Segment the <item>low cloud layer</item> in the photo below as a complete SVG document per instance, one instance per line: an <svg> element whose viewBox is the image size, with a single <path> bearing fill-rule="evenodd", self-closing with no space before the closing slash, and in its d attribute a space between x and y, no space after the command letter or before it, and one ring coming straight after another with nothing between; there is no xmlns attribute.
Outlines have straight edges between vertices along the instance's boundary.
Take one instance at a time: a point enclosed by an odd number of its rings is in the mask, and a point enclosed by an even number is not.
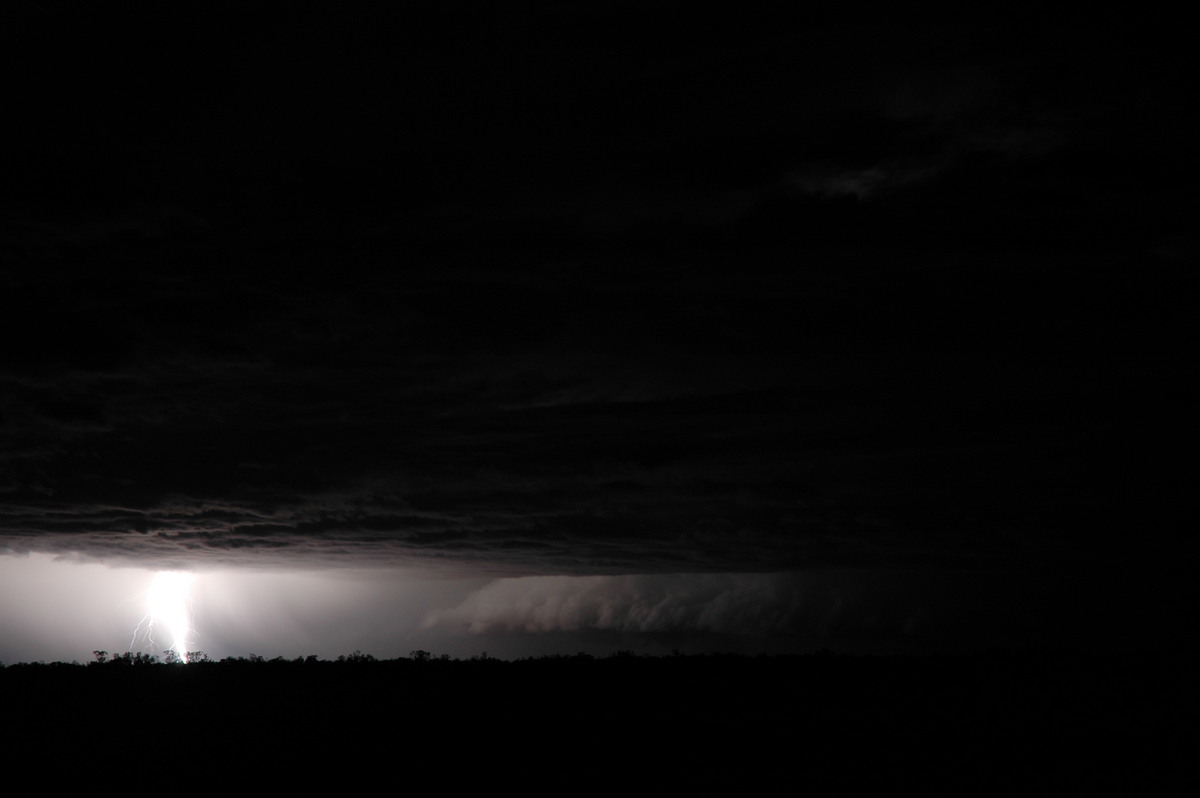
<svg viewBox="0 0 1200 798"><path fill-rule="evenodd" d="M426 628L447 627L478 634L500 631L534 633L592 630L647 633L682 632L765 635L794 633L802 615L823 615L829 621L837 606L827 606L814 610L804 599L816 604L830 597L804 597L796 576L723 574L717 575L602 576L586 577L531 577L497 580L472 593L458 607L433 613L426 619Z"/></svg>
<svg viewBox="0 0 1200 798"><path fill-rule="evenodd" d="M992 496L966 498L956 485L972 472L1009 480L1036 467L1046 444L1005 417L1008 399L1047 403L1047 424L1057 421L1058 387L995 383L997 376L950 353L910 348L908 339L935 341L939 329L909 327L898 337L877 335L881 318L908 316L904 302L882 304L848 276L816 269L807 277L780 274L769 259L753 267L659 263L649 283L642 265L616 257L586 264L421 260L392 270L331 271L323 261L293 275L243 261L247 271L157 273L149 265L93 279L82 263L24 272L5 319L20 354L0 368L5 393L0 424L0 547L160 563L373 559L449 563L510 573L617 573L769 569L924 558L977 558L1009 547L998 526L1025 520L987 515L1007 490L998 483Z"/></svg>
<svg viewBox="0 0 1200 798"><path fill-rule="evenodd" d="M14 271L2 323L13 355L0 366L0 547L164 564L373 560L459 566L501 575L732 571L1041 557L1078 539L1092 489L1086 478L1114 440L1090 437L1120 398L1091 388L1101 368L1121 368L1136 315L1115 319L1105 311L1106 286L1038 272L1007 258L993 258L944 283L938 253L866 251L848 263L836 246L816 245L798 266L767 250L743 256L689 254L645 261L627 254L582 258L397 252L387 269L365 257L334 270L329 256L290 250L241 254L223 243L229 264L205 254L199 265L162 272L156 243L128 244L144 262L121 262L121 248ZM1112 359L1074 358L1081 346L1116 352ZM89 258L123 264L96 273Z"/></svg>

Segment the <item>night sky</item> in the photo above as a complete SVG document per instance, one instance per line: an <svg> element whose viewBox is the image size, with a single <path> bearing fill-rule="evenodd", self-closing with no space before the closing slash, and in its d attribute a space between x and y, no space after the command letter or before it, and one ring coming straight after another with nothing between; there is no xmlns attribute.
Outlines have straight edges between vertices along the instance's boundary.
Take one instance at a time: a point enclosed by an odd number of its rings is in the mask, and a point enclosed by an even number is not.
<svg viewBox="0 0 1200 798"><path fill-rule="evenodd" d="M1078 5L1052 13L890 14L804 4L791 16L668 3L499 4L487 11L448 1L336 18L282 4L235 16L10 16L4 27L5 138L0 217L0 662L88 659L93 649L124 651L141 611L136 596L156 570L195 571L193 644L213 656L438 652L516 657L558 651L920 651L995 646L1194 646L1188 543L1196 515L1179 500L1194 476L1189 375L1198 258L1194 50L1177 21Z"/></svg>

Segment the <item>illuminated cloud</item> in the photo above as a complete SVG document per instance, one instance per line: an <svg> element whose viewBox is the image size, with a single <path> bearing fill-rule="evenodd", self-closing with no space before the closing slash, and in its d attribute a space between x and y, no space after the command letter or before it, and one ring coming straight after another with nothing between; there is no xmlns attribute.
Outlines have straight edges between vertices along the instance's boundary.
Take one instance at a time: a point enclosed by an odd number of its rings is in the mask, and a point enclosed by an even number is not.
<svg viewBox="0 0 1200 798"><path fill-rule="evenodd" d="M214 658L257 654L292 657L313 654L329 659L358 649L388 657L406 656L413 648L451 648L457 656L478 653L477 649L457 647L437 634L422 634L418 626L427 612L456 604L483 581L440 578L419 570L382 567L299 569L275 565L255 567L251 561L223 568L208 564L172 578L152 568L117 566L64 555L0 553L0 664L37 660L90 661L96 649L114 654L132 650L161 658L175 642L169 625L180 606L151 607L155 584L187 582L186 619L175 618L188 650L199 650Z"/></svg>

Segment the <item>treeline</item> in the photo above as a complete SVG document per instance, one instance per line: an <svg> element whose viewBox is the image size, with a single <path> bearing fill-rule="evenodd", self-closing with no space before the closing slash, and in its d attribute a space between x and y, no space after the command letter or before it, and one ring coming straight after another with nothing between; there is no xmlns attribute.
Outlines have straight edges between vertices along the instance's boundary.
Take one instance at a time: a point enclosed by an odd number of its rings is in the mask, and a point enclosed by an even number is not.
<svg viewBox="0 0 1200 798"><path fill-rule="evenodd" d="M926 678L942 683L975 682L986 686L1015 680L1107 685L1111 688L1182 683L1192 686L1199 684L1190 677L1200 669L1200 652L1160 652L1145 650L1103 651L1019 650L1000 649L973 653L906 655L839 653L823 650L805 654L683 653L677 650L663 656L618 649L599 655L586 652L548 654L508 660L491 656L485 651L463 659L416 649L406 657L380 658L360 650L326 659L314 654L291 657L250 654L216 658L199 649L182 656L170 649L157 656L143 651L110 652L96 649L90 662L69 661L0 663L0 670L117 670L126 668L185 669L185 665L205 668L262 666L273 669L322 666L369 665L381 670L422 666L424 671L458 665L485 665L508 670L570 668L591 663L614 664L669 673L673 669L700 671L741 670L762 675L817 676L827 679Z"/></svg>
<svg viewBox="0 0 1200 798"><path fill-rule="evenodd" d="M213 659L203 650L189 651L182 655L170 648L158 656L144 651L127 651L110 654L107 650L93 650L93 660L86 663L87 667L107 666L112 667L194 664L249 664L292 665L390 663L435 663L482 662L497 663L506 661L489 655L486 651L465 659L457 658L447 654L436 655L424 650L412 650L408 657L382 659L358 650L328 660L313 654L291 657L277 656L269 658L254 653ZM630 650L615 650L600 656L585 652L543 655L519 659L515 662L588 662L598 660L679 660L684 658L727 661L752 659L760 661L773 658L788 659L792 656L750 655L722 653L687 655L677 651L665 656L638 654ZM58 668L85 667L85 662L60 660L48 662L42 661L21 662L6 667L46 667ZM829 657L831 653L823 651L810 656ZM0 669L6 668L5 663L0 661Z"/></svg>
<svg viewBox="0 0 1200 798"><path fill-rule="evenodd" d="M407 657L382 658L357 650L331 658L323 658L314 654L289 657L278 655L270 658L254 653L214 658L202 650L189 651L181 657L175 650L165 650L159 656L142 650L111 653L105 650L94 650L92 662L83 663L77 660L33 661L7 664L0 662L0 669L7 667L41 667L60 668L109 666L114 667L194 664L281 665L353 664L377 663L383 665L401 663L443 664L458 663L577 663L599 661L679 662L683 661L721 663L836 661L844 663L853 660L869 661L904 660L913 658L850 654L835 654L825 649L808 654L747 654L720 652L695 654L686 654L677 650L665 655L645 654L626 649L618 649L599 655L587 652L546 654L509 660L497 658L484 651L466 658L460 658L419 649L411 651Z"/></svg>

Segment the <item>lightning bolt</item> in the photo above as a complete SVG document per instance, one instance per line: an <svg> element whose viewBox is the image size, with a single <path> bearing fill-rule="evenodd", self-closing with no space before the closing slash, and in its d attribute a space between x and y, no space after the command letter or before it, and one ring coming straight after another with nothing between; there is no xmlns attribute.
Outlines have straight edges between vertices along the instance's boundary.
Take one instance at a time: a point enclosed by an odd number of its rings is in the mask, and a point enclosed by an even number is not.
<svg viewBox="0 0 1200 798"><path fill-rule="evenodd" d="M194 578L193 574L173 571L163 571L156 574L143 594L146 602L146 611L134 630L129 649L134 649L139 639L143 639L146 647L153 648L155 644L154 637L156 627L163 627L171 635L171 644L168 649L176 652L182 662L187 662L187 648L190 643L189 637L192 632L190 589Z"/></svg>

